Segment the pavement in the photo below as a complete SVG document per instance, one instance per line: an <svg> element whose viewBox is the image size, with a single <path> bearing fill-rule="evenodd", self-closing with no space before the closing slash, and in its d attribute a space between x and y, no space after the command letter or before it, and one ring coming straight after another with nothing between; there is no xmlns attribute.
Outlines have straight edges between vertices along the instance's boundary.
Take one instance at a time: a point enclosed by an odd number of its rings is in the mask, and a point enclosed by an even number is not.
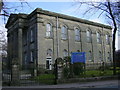
<svg viewBox="0 0 120 90"><path fill-rule="evenodd" d="M50 89L52 90L54 89L57 90L55 89L64 90L68 89L77 90L82 90L80 89L84 90L82 89L86 90L86 88L92 88L90 89L94 90L94 88L97 88L97 90L104 90L99 88L104 88L106 90L105 88L107 88L109 90L120 90L120 81L118 80L104 80L106 81L101 81L87 82L74 83L64 84L50 85L45 85L31 86L18 86L20 87L15 86L3 87L3 89L1 90L34 90L47 89L51 90Z"/></svg>

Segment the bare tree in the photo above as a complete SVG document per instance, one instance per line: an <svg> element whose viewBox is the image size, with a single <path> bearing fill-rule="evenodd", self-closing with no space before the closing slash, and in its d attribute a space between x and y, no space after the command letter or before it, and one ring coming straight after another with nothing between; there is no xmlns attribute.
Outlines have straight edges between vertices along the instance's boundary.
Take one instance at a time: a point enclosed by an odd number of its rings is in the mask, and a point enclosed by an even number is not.
<svg viewBox="0 0 120 90"><path fill-rule="evenodd" d="M23 7L28 6L30 8L31 8L29 4L27 4L29 3L25 1L27 0L18 0L19 4L16 6L12 5L14 6L8 6L10 5L6 2L4 1L6 0L0 0L0 16L9 17L10 14L12 10L13 11L15 12L18 11L18 13L20 9L23 9ZM12 13L13 13L14 12L12 12Z"/></svg>
<svg viewBox="0 0 120 90"><path fill-rule="evenodd" d="M113 71L114 75L116 74L116 70L115 55L115 42L116 32L118 28L117 29L117 25L118 23L119 25L120 21L118 17L120 17L120 0L117 1L119 2L113 2L115 1L111 2L111 0L107 0L104 2L91 2L93 1L89 2L80 2L80 0L75 1L78 2L76 3L80 5L80 6L84 5L88 5L89 7L84 13L84 15L88 14L92 11L93 16L96 12L97 12L101 13L97 16L99 17L103 14L105 14L107 18L109 18L111 20L113 28L113 39L112 43L113 51L113 67L114 67Z"/></svg>
<svg viewBox="0 0 120 90"><path fill-rule="evenodd" d="M5 31L1 30L0 31L0 57L1 59L0 60L2 60L2 62L4 57L4 61L5 59L7 56L7 43L5 37Z"/></svg>
<svg viewBox="0 0 120 90"><path fill-rule="evenodd" d="M28 3L24 0L18 0L19 4L18 2L17 5L13 5L15 4L11 5L10 6L11 3L6 2L6 0L0 0L0 15L2 18L5 24L7 19L10 15L12 11L12 13L19 12L21 11L19 10L22 10L25 6L29 6L27 7L31 8ZM3 60L6 60L2 58L5 58L7 57L7 45L6 34L5 36L6 31L2 29L0 29L0 59L1 61L2 59L3 63L5 62Z"/></svg>
<svg viewBox="0 0 120 90"><path fill-rule="evenodd" d="M4 1L0 0L0 14L3 6L3 2Z"/></svg>

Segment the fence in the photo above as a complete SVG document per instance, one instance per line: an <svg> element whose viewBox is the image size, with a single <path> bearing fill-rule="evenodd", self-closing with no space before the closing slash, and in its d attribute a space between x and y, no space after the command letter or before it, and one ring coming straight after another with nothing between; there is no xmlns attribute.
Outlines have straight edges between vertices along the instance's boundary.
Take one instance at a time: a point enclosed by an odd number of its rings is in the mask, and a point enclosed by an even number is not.
<svg viewBox="0 0 120 90"><path fill-rule="evenodd" d="M42 71L41 72L36 70L35 68L28 66L21 69L18 69L17 66L13 66L12 70L3 70L2 77L3 86L22 86L37 85L41 85L45 84L43 85L50 84L54 84L55 80L55 78L54 71L52 70L40 69L38 69Z"/></svg>
<svg viewBox="0 0 120 90"><path fill-rule="evenodd" d="M61 79L61 80L72 78L81 78L94 77L105 76L109 76L113 75L113 70L112 63L88 63L84 65L84 64L73 65L69 63L68 62L68 66L67 64L62 66L61 65L57 65L61 67L58 67L58 69L57 73L58 72L57 76L61 76L58 78L56 78L56 73L55 74L56 69L54 70L48 70L41 68L37 68L37 69L33 67L27 66L27 68L24 68L20 69L16 67L18 66L15 66L11 69L13 70L3 70L2 78L3 80L3 85L6 86L15 85L19 86L36 85L41 85L56 84L56 79ZM117 71L117 73L120 73L120 71ZM59 74L62 73L61 75Z"/></svg>
<svg viewBox="0 0 120 90"><path fill-rule="evenodd" d="M88 63L84 64L80 63L74 63L76 64L70 65L70 68L65 67L63 70L64 78L82 78L93 77L108 76L112 76L113 74L113 68L112 63ZM117 74L119 74L120 72L119 68L117 71Z"/></svg>

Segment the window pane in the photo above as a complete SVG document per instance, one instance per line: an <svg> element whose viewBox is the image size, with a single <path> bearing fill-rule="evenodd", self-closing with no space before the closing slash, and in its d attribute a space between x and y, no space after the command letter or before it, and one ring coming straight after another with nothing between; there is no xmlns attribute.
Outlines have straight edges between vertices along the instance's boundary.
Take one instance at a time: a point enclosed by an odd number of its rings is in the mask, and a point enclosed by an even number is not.
<svg viewBox="0 0 120 90"><path fill-rule="evenodd" d="M89 31L86 32L87 36L87 42L91 42L91 32Z"/></svg>
<svg viewBox="0 0 120 90"><path fill-rule="evenodd" d="M64 49L63 54L64 57L68 56L68 53L66 49L65 51Z"/></svg>
<svg viewBox="0 0 120 90"><path fill-rule="evenodd" d="M108 60L111 61L111 55L109 51L108 54Z"/></svg>
<svg viewBox="0 0 120 90"><path fill-rule="evenodd" d="M32 38L34 38L33 35L33 30L30 31L31 39L31 43L34 39Z"/></svg>
<svg viewBox="0 0 120 90"><path fill-rule="evenodd" d="M100 43L101 43L101 36L99 32L97 32L97 42Z"/></svg>
<svg viewBox="0 0 120 90"><path fill-rule="evenodd" d="M49 37L50 37L50 32L46 32L46 36Z"/></svg>
<svg viewBox="0 0 120 90"><path fill-rule="evenodd" d="M67 39L67 29L64 25L62 28L61 35L62 39Z"/></svg>
<svg viewBox="0 0 120 90"><path fill-rule="evenodd" d="M24 64L27 64L27 53L24 53Z"/></svg>
<svg viewBox="0 0 120 90"><path fill-rule="evenodd" d="M51 24L47 24L46 27L46 36L48 37L52 37L52 28Z"/></svg>
<svg viewBox="0 0 120 90"><path fill-rule="evenodd" d="M35 61L34 60L34 53L35 52L31 51L31 62Z"/></svg>
<svg viewBox="0 0 120 90"><path fill-rule="evenodd" d="M102 61L102 54L100 50L99 53L99 60Z"/></svg>
<svg viewBox="0 0 120 90"><path fill-rule="evenodd" d="M93 61L93 55L91 51L89 51L88 54L88 61L94 62Z"/></svg>
<svg viewBox="0 0 120 90"><path fill-rule="evenodd" d="M52 51L53 50L49 49L47 51L47 56L52 56Z"/></svg>
<svg viewBox="0 0 120 90"><path fill-rule="evenodd" d="M109 44L110 43L109 36L110 35L106 35L106 43Z"/></svg>
<svg viewBox="0 0 120 90"><path fill-rule="evenodd" d="M80 41L80 30L79 29L75 29L75 39L76 41Z"/></svg>
<svg viewBox="0 0 120 90"><path fill-rule="evenodd" d="M47 30L48 32L51 31L51 25L49 24L47 24Z"/></svg>
<svg viewBox="0 0 120 90"><path fill-rule="evenodd" d="M90 32L88 30L87 32L87 37L89 37L90 36Z"/></svg>

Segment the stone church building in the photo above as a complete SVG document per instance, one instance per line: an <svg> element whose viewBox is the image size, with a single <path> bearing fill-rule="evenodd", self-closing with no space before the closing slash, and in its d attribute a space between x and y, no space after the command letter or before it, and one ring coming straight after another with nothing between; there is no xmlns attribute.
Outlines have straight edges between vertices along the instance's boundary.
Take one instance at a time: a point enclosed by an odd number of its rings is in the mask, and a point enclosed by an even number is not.
<svg viewBox="0 0 120 90"><path fill-rule="evenodd" d="M10 63L11 64L16 62L17 63L22 66L26 66L30 64L30 63L34 63L37 66L45 68L51 70L56 59L56 58L60 57L63 58L67 56L71 56L71 52L85 52L86 54L86 63L95 63L108 62L112 62L112 28L109 26L94 22L78 18L65 15L52 12L44 10L37 8L32 13L28 14L21 14L23 13L15 14L11 14L6 25L6 27L8 30L8 36L7 34L8 40L8 59Z"/></svg>

